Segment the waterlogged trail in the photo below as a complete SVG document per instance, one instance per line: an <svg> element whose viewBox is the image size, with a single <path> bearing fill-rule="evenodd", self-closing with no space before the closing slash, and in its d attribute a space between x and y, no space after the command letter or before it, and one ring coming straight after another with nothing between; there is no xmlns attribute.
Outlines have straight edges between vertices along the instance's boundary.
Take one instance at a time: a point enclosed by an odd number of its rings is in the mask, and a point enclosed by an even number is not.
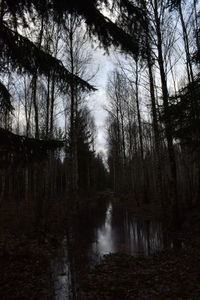
<svg viewBox="0 0 200 300"><path fill-rule="evenodd" d="M148 255L163 248L162 225L157 221L147 221L136 219L125 209L117 207L110 202L105 207L95 208L88 211L79 216L78 221L75 222L74 231L73 260L69 258L66 238L63 239L62 248L58 257L52 262L52 266L54 286L54 299L59 300L64 300L73 299L72 281L76 281L77 286L78 284L79 272L88 268L88 266L93 266L100 261L104 254L120 252L136 256L141 255ZM72 275L72 269L76 269L75 274ZM71 278L75 276L77 278Z"/></svg>
<svg viewBox="0 0 200 300"><path fill-rule="evenodd" d="M71 278L70 263L68 255L67 244L66 236L62 242L58 255L51 263L51 269L53 278L52 279L53 283L54 299L57 300L65 300L72 299L71 282Z"/></svg>
<svg viewBox="0 0 200 300"><path fill-rule="evenodd" d="M92 244L92 252L98 254L100 258L105 254L119 252L123 252L132 255L139 255L143 254L147 255L158 250L162 249L163 245L162 238L162 228L160 223L155 221L144 221L138 220L129 215L126 210L117 210L110 202L106 211L104 224L103 224L96 229L95 238L97 239Z"/></svg>

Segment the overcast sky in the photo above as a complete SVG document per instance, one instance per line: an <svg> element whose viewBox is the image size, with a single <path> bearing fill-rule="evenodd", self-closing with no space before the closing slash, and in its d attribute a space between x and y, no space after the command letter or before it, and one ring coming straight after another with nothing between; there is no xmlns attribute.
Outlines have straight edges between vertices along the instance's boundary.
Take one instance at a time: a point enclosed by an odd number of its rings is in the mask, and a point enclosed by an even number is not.
<svg viewBox="0 0 200 300"><path fill-rule="evenodd" d="M92 83L93 83L98 90L90 95L88 103L88 106L92 113L95 119L95 123L97 128L96 149L97 152L101 151L106 154L106 120L107 114L104 108L107 102L106 91L106 87L107 83L108 75L114 68L114 59L112 53L109 55L105 54L105 51L102 49L96 48L93 53L93 61L96 68L99 67L99 70Z"/></svg>

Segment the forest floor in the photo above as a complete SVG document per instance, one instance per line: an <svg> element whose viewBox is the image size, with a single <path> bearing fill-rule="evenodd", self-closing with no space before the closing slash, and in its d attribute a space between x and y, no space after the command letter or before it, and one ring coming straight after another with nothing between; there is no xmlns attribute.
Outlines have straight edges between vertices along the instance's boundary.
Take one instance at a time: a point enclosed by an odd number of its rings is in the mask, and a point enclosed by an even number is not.
<svg viewBox="0 0 200 300"><path fill-rule="evenodd" d="M37 228L33 221L33 217L30 211L32 211L32 207L28 211L22 206L19 210L15 203L10 201L0 209L0 300L25 300L29 299L40 300L52 299L53 292L52 281L51 261L56 257L60 242L59 243L61 233L56 231L55 235L51 230L46 231ZM56 228L59 226L52 220L49 221L52 227Z"/></svg>
<svg viewBox="0 0 200 300"><path fill-rule="evenodd" d="M176 235L176 239L178 247L174 249L168 249L146 257L143 256L135 257L120 253L106 255L98 265L92 269L88 269L83 275L78 288L79 300L116 300L120 299L125 300L133 299L138 300L171 300L175 299L200 300L200 218L198 213L194 213L190 218L190 222L184 225L183 230ZM32 299L39 300L52 299L53 292L52 271L50 268L50 262L56 257L60 244L59 234L55 234L40 232L32 232L24 234L22 227L18 232L14 233L15 222L12 226L12 231L10 231L9 224L11 224L11 215L8 220L4 212L4 219L0 217L0 299L5 300L21 300ZM145 218L154 218L159 217L159 213L147 206L144 209L140 208L134 213L138 216ZM8 224L7 229L3 225ZM113 199L117 203L118 199Z"/></svg>
<svg viewBox="0 0 200 300"><path fill-rule="evenodd" d="M55 256L57 245L54 245L46 239L44 240L37 235L36 237L23 235L23 234L11 235L10 233L7 235L1 236L0 243L0 299L5 300L22 300L33 299L37 300L44 299L52 299L53 290L51 287L52 279L51 277L50 262Z"/></svg>
<svg viewBox="0 0 200 300"><path fill-rule="evenodd" d="M200 251L191 247L177 251L170 250L162 252L148 257L137 257L137 258L123 254L112 254L105 256L101 264L97 265L86 277L81 286L80 299L93 299L104 300L131 299L144 300L167 299L171 300L176 299L187 299L200 300Z"/></svg>
<svg viewBox="0 0 200 300"><path fill-rule="evenodd" d="M52 207L48 221L44 230L44 224L41 228L34 225L35 216L34 213L34 207L30 207L27 211L26 203L21 205L20 210L14 201L9 201L0 209L0 300L42 300L53 299L55 294L54 287L53 276L51 268L51 263L60 253L64 233L66 225L65 214L66 196L58 204L56 208L56 202L52 198ZM99 197L104 198L103 195L97 197L97 202L92 196L87 205L93 205L96 207ZM72 212L76 218L76 213Z"/></svg>

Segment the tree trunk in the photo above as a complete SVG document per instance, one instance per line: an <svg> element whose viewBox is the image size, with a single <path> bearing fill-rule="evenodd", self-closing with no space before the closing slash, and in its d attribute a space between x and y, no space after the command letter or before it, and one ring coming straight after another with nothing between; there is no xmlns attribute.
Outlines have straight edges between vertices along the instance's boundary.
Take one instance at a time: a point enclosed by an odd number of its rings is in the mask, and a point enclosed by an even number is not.
<svg viewBox="0 0 200 300"><path fill-rule="evenodd" d="M34 76L33 74L32 85L32 93L33 101L34 111L35 129L35 138L39 139L39 116L38 111L37 94L37 87L38 73L36 69ZM40 51L42 42L44 27L44 18L42 15L41 24L41 28L39 34L37 45L38 48Z"/></svg>
<svg viewBox="0 0 200 300"><path fill-rule="evenodd" d="M139 101L138 84L138 77L139 73L138 68L138 59L136 59L136 68L135 75L136 73L135 90L136 103L137 109L137 116L138 120L139 134L140 146L141 156L142 162L144 158L143 140L142 127L141 119L140 108Z"/></svg>
<svg viewBox="0 0 200 300"><path fill-rule="evenodd" d="M149 36L150 36L149 29L149 21L147 15L147 10L145 2L144 3L144 7L146 23L145 33L146 35L146 40L147 58L147 62L149 77L149 82L151 101L151 106L153 122L154 142L155 146L156 158L156 188L158 192L158 200L161 201L162 207L163 207L163 211L165 211L166 205L163 198L163 191L162 176L161 159L160 138L158 121L156 103L156 99L154 87L153 69L152 54L152 50L150 45Z"/></svg>
<svg viewBox="0 0 200 300"><path fill-rule="evenodd" d="M75 83L73 79L72 78L70 85L70 96L71 100L70 117L70 149L71 169L71 189L72 195L75 200L75 202L77 202L78 190L78 168L77 147L77 136L76 111L76 100L75 87ZM71 19L71 25L69 37L70 41L69 40L70 46L70 59L71 69L71 73L73 76L75 71L74 67L74 63L73 42L73 33L72 22L73 22Z"/></svg>
<svg viewBox="0 0 200 300"><path fill-rule="evenodd" d="M50 81L51 76L49 74L47 84L47 91L46 106L46 120L45 124L46 122L45 126L46 128L45 127L46 133L46 139L50 138L49 137L49 117L50 101L50 83L51 79Z"/></svg>
<svg viewBox="0 0 200 300"><path fill-rule="evenodd" d="M54 111L55 95L55 77L53 73L52 77L51 92L51 97L50 112L50 135L51 139L53 137L54 125Z"/></svg>
<svg viewBox="0 0 200 300"><path fill-rule="evenodd" d="M155 0L155 7L154 11L155 15L156 30L157 36L158 61L160 73L163 102L164 113L165 129L166 136L168 149L169 160L171 176L169 184L170 184L171 200L172 207L173 213L173 221L174 225L178 225L179 221L179 209L178 205L177 184L177 174L175 154L173 143L172 129L171 118L168 112L169 106L169 98L166 77L164 67L163 53L162 48L162 38L160 24L160 18L158 14L158 7L157 0Z"/></svg>
<svg viewBox="0 0 200 300"><path fill-rule="evenodd" d="M154 83L152 65L151 58L151 54L149 54L147 60L149 76L150 93L151 97L151 106L153 121L154 142L155 146L156 158L156 189L157 187L159 201L161 201L163 208L164 210L166 206L166 205L163 198L162 187L162 179L161 162L160 143L160 138L158 122L157 115L156 100L154 88Z"/></svg>
<svg viewBox="0 0 200 300"><path fill-rule="evenodd" d="M188 79L189 83L194 82L194 77L193 73L192 64L190 56L189 43L187 31L185 22L183 17L182 6L182 5L180 0L178 6L180 18L183 32L183 37L185 49L186 57L186 61L187 71Z"/></svg>
<svg viewBox="0 0 200 300"><path fill-rule="evenodd" d="M32 95L34 111L35 130L35 138L38 139L39 139L39 120L38 111L37 94L37 75L36 72L33 76L32 83Z"/></svg>

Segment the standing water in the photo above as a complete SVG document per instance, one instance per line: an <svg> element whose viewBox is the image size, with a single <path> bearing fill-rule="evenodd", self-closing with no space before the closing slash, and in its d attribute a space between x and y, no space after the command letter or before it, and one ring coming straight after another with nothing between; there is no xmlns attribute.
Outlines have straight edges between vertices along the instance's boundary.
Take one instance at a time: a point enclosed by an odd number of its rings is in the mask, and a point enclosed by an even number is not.
<svg viewBox="0 0 200 300"><path fill-rule="evenodd" d="M136 219L126 210L115 206L110 202L104 210L101 206L100 210L95 209L87 212L79 217L75 226L74 256L74 260L79 267L89 265L94 265L100 261L103 255L110 253L121 252L136 256L139 255L148 255L163 248L162 229L161 224L156 221L147 221ZM53 264L55 299L58 300L64 300L71 299L71 282L72 276L70 270L70 265L71 263L68 258L67 251L66 241L64 238L63 245L62 255L54 260Z"/></svg>
<svg viewBox="0 0 200 300"><path fill-rule="evenodd" d="M54 296L52 297L56 300L65 300L72 299L72 294L71 285L72 287L71 281L71 277L70 262L68 258L67 242L66 237L65 237L62 242L59 255L51 262L51 267L53 278L53 284L54 282L53 290Z"/></svg>
<svg viewBox="0 0 200 300"><path fill-rule="evenodd" d="M96 240L92 244L92 251L93 255L96 253L100 259L104 254L119 252L123 252L134 256L139 255L148 255L154 252L159 250L163 248L162 235L162 228L160 223L156 221L149 221L139 220L130 215L127 210L116 208L110 203L106 211L104 224L98 227L96 231Z"/></svg>

